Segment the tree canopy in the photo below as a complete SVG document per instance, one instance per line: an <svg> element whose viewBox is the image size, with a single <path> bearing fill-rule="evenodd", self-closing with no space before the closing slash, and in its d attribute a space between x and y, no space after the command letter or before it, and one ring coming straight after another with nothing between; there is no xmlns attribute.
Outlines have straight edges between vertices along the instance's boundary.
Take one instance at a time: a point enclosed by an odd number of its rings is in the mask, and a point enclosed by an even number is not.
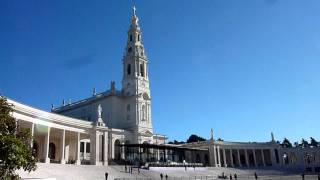
<svg viewBox="0 0 320 180"><path fill-rule="evenodd" d="M206 141L207 140L197 135L193 134L191 135L190 136L187 141L187 143L198 142L202 141Z"/></svg>
<svg viewBox="0 0 320 180"><path fill-rule="evenodd" d="M283 142L281 144L282 147L291 148L292 146L291 142L286 138L284 138Z"/></svg>
<svg viewBox="0 0 320 180"><path fill-rule="evenodd" d="M13 110L12 105L8 104L6 99L0 96L0 175L1 179L18 179L19 176L15 173L15 171L22 168L26 171L31 171L36 169L36 161L35 150L34 152L30 145L32 140L31 134L29 129L18 129L15 119L11 115Z"/></svg>
<svg viewBox="0 0 320 180"><path fill-rule="evenodd" d="M310 146L314 147L318 147L319 143L320 142L316 141L313 137L310 137Z"/></svg>

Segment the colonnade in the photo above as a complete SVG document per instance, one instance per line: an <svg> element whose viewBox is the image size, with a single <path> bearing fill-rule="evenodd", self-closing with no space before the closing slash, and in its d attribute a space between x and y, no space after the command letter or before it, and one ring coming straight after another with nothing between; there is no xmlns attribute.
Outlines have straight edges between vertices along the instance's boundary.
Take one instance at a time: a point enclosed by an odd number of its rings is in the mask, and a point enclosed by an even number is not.
<svg viewBox="0 0 320 180"><path fill-rule="evenodd" d="M70 150L74 156L72 160L74 164L79 165L81 164L80 152L81 136L86 136L86 138L90 138L90 164L99 165L108 165L108 131L106 131L104 127L98 127L94 126L89 132L69 131L71 130L61 129L54 127L45 126L41 125L41 130L35 131L35 123L31 122L30 129L31 135L35 139L29 143L32 148L37 148L37 151L40 152L38 158L45 163L49 163L53 160L56 164L57 162L56 160L57 158L60 164L67 164L66 159L68 159L66 152L66 147L72 143L72 148L68 147L68 155ZM55 149L54 156L59 155L59 157L54 159L50 159L50 143L53 143L54 145L59 147L59 149ZM68 132L68 136L70 141L68 145L66 145L66 132ZM51 140L51 137L54 130L54 137L55 141ZM38 147L34 147L34 143L36 143ZM41 146L38 146L38 143L41 144ZM56 140L59 139L59 141ZM83 148L86 149L86 147Z"/></svg>
<svg viewBox="0 0 320 180"><path fill-rule="evenodd" d="M211 148L209 148L209 152L212 157L211 160L211 164L212 166L221 167L248 167L267 166L271 166L275 164L274 155L272 149L268 148L245 148L227 147L215 145Z"/></svg>

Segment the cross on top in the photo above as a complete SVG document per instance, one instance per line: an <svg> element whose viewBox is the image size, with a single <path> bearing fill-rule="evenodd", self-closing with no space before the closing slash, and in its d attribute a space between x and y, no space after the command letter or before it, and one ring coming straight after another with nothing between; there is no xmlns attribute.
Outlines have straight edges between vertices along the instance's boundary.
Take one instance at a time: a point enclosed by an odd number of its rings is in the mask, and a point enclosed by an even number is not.
<svg viewBox="0 0 320 180"><path fill-rule="evenodd" d="M133 14L135 17L136 13L136 8L137 7L133 6Z"/></svg>

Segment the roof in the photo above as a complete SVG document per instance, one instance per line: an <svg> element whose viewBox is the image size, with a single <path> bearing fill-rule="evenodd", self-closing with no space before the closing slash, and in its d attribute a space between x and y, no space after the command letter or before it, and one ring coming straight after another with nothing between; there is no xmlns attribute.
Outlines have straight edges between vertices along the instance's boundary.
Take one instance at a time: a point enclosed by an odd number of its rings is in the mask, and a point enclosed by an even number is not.
<svg viewBox="0 0 320 180"><path fill-rule="evenodd" d="M206 151L209 149L201 148L195 148L185 147L174 145L160 144L162 145L156 144L119 144L118 146L128 147L132 147L147 148L161 149L165 150L163 149L172 150L185 150L202 151Z"/></svg>
<svg viewBox="0 0 320 180"><path fill-rule="evenodd" d="M122 96L122 91L115 90L117 91L113 92L110 90L103 92L92 96L92 97L87 98L74 102L70 104L67 104L63 106L57 107L52 109L52 112L59 113L70 110L70 109L77 108L77 107L86 105L91 104L91 103L102 99L105 98L113 96Z"/></svg>

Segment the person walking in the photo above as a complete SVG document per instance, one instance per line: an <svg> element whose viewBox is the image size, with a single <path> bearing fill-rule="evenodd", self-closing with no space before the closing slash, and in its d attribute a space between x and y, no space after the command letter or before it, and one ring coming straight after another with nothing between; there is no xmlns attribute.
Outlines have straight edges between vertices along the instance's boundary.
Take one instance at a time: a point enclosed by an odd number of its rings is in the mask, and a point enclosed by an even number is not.
<svg viewBox="0 0 320 180"><path fill-rule="evenodd" d="M234 175L234 179L237 180L237 174L235 173Z"/></svg>
<svg viewBox="0 0 320 180"><path fill-rule="evenodd" d="M230 180L232 180L232 175L230 174L229 178L230 176Z"/></svg>
<svg viewBox="0 0 320 180"><path fill-rule="evenodd" d="M320 180L320 174L318 174L318 180Z"/></svg>
<svg viewBox="0 0 320 180"><path fill-rule="evenodd" d="M302 180L305 180L305 174L303 172L302 174L301 177L302 175Z"/></svg>
<svg viewBox="0 0 320 180"><path fill-rule="evenodd" d="M160 177L161 180L163 179L163 174L161 172Z"/></svg>
<svg viewBox="0 0 320 180"><path fill-rule="evenodd" d="M168 179L168 175L166 173L165 178L167 180Z"/></svg>
<svg viewBox="0 0 320 180"><path fill-rule="evenodd" d="M258 176L256 172L254 173L255 179L256 180L258 179Z"/></svg>

